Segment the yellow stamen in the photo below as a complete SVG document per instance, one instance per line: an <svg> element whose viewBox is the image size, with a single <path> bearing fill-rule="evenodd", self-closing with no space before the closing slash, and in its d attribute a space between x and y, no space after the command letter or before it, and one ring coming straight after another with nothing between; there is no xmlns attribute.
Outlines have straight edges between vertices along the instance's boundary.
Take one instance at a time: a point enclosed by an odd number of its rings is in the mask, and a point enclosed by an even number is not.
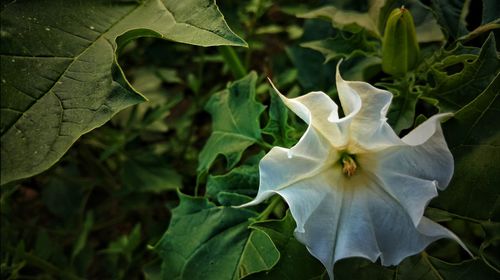
<svg viewBox="0 0 500 280"><path fill-rule="evenodd" d="M352 156L345 154L347 155L342 156L342 158L341 160L343 168L342 169L343 173L349 177L353 176L355 174L357 167L357 165L355 161Z"/></svg>

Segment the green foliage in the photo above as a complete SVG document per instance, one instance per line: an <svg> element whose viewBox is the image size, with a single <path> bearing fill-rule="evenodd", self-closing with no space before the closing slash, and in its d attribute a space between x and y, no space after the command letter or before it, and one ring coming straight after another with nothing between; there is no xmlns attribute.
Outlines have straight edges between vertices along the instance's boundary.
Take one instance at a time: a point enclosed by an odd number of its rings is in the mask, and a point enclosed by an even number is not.
<svg viewBox="0 0 500 280"><path fill-rule="evenodd" d="M282 220L258 222L251 225L251 228L261 230L271 238L279 251L281 257L276 265L272 270L253 275L244 279L298 279L322 279L326 277L326 273L320 262L310 255L305 247L294 238L293 233L295 227L295 223L289 211ZM301 269L296 269L300 267Z"/></svg>
<svg viewBox="0 0 500 280"><path fill-rule="evenodd" d="M256 143L261 143L261 137L259 119L260 114L264 111L264 107L255 101L255 90L257 79L256 73L252 72L245 77L229 85L227 89L213 95L207 103L206 110L211 113L213 120L212 133L200 154L198 169L199 174L204 174L208 171L219 154L224 155L227 161L227 168L231 169L238 163L245 149Z"/></svg>
<svg viewBox="0 0 500 280"><path fill-rule="evenodd" d="M379 83L379 85L384 87L395 95L394 96L387 116L389 123L395 132L399 134L402 130L410 128L414 122L416 106L420 94L414 87L415 78L411 76L406 76L406 77L397 79L392 83Z"/></svg>
<svg viewBox="0 0 500 280"><path fill-rule="evenodd" d="M356 33L363 29L369 32L376 37L380 37L380 33L378 29L378 13L380 8L384 1L372 1L375 2L367 13L363 13L355 11L344 10L333 6L322 7L316 10L299 15L300 17L307 18L325 18L331 21L331 22L334 27Z"/></svg>
<svg viewBox="0 0 500 280"><path fill-rule="evenodd" d="M28 1L12 2L2 9L2 25L1 64L3 69L10 69L1 73L2 89L1 133L2 153L1 184L35 175L47 169L57 161L81 135L103 124L119 111L126 107L145 101L144 97L129 85L116 61L116 50L132 39L143 36L152 36L180 42L205 46L229 44L243 46L244 42L229 29L214 3L207 0L195 0L181 3L174 1L149 0L141 2L126 2L118 4L110 1L85 1L76 6L67 1ZM40 9L49 13L39 13Z"/></svg>
<svg viewBox="0 0 500 280"><path fill-rule="evenodd" d="M470 260L457 264L451 264L432 257L424 253L418 257L414 257L409 259L400 266L395 279L426 279L437 280L468 279L472 278L481 279L494 279L498 274L493 270L489 268L480 261L476 260Z"/></svg>
<svg viewBox="0 0 500 280"><path fill-rule="evenodd" d="M465 18L466 11L468 10L467 1L461 0L448 0L442 1L432 0L431 2L434 13L445 34L450 37L456 39L461 36L467 33Z"/></svg>
<svg viewBox="0 0 500 280"><path fill-rule="evenodd" d="M69 1L12 1L1 5L1 184L0 195L1 279L293 279L328 280L325 269L294 236L295 223L286 204L277 196L255 207L236 208L256 195L259 185L259 161L273 146L290 147L303 135L304 124L288 110L266 80L266 76L289 98L320 89L336 99L335 65L342 57L341 72L345 80L363 80L394 93L387 120L400 136L439 111L455 113L442 127L456 163L451 185L431 201L424 215L450 228L466 245L475 256L466 255L455 243L444 240L432 244L424 252L408 258L397 266L385 267L362 258L343 259L334 265L335 279L497 279L500 272L500 222L498 169L500 137L498 95L500 91L500 62L496 42L499 25L498 0L468 1L337 0L320 7L325 1L256 1L213 0ZM389 12L404 5L413 14L421 55L417 66L404 75L392 76L382 72L382 38ZM230 31L226 21L243 39Z"/></svg>
<svg viewBox="0 0 500 280"><path fill-rule="evenodd" d="M208 178L207 185L206 196L211 199L220 203L222 203L223 195L229 193L238 194L248 196L249 198L254 196L257 192L259 180L258 165L243 165L233 169L229 172L227 174L215 176L210 175Z"/></svg>
<svg viewBox="0 0 500 280"><path fill-rule="evenodd" d="M248 219L258 214L248 210L222 206L218 207L211 203L207 199L191 197L179 193L180 205L172 211L173 216L168 230L156 246L155 249L163 260L162 273L164 279L238 279L249 274L269 269L276 261L279 254L271 249L275 246L266 235L259 232L250 233L247 229L250 223Z"/></svg>
<svg viewBox="0 0 500 280"><path fill-rule="evenodd" d="M124 182L124 187L127 191L136 192L154 192L159 193L163 191L174 190L182 187L181 177L170 165L167 159L153 154L146 151L132 155L124 162L121 172L122 181Z"/></svg>
<svg viewBox="0 0 500 280"><path fill-rule="evenodd" d="M498 177L498 163L500 159L500 125L496 120L499 109L498 98L500 90L500 73L495 78L485 90L473 101L458 111L453 119L446 123L445 132L457 164L454 178L448 190L442 193L433 205L458 215L480 220L500 222L499 217L500 209L498 203L498 188L500 181ZM469 201L476 201L480 204L474 204Z"/></svg>
<svg viewBox="0 0 500 280"><path fill-rule="evenodd" d="M335 37L321 40L303 43L301 46L315 50L319 52L325 56L325 63L328 63L329 61L336 60L340 57L348 59L358 56L366 56L373 55L377 50L377 45L374 41L368 41L363 31L351 34L339 33Z"/></svg>
<svg viewBox="0 0 500 280"><path fill-rule="evenodd" d="M496 42L492 33L484 43L478 55L467 53L461 53L461 47L459 46L454 50L443 55L441 60L434 62L429 68L427 72L428 78L434 83L424 89L423 95L429 98L434 102L438 101L437 105L443 112L455 111L466 105L479 95L488 85L500 70L500 58L496 50Z"/></svg>
<svg viewBox="0 0 500 280"><path fill-rule="evenodd" d="M262 130L263 133L267 134L272 136L274 140L272 144L279 146L283 146L287 147L291 145L293 141L289 135L294 129L289 125L288 120L288 110L287 108L279 97L274 91L274 89L270 89L270 93L271 103L269 109L269 119L266 125Z"/></svg>

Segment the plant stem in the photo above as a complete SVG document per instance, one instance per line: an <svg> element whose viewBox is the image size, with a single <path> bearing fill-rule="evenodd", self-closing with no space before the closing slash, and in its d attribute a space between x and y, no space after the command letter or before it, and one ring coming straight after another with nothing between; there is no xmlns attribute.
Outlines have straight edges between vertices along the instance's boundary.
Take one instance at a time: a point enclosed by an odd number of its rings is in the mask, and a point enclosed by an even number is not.
<svg viewBox="0 0 500 280"><path fill-rule="evenodd" d="M256 143L262 147L262 148L269 149L269 150L273 148L274 146L268 143L263 141L260 141Z"/></svg>
<svg viewBox="0 0 500 280"><path fill-rule="evenodd" d="M267 219L269 215L273 212L274 208L281 202L280 196L279 195L275 195L271 200L270 204L264 210L256 219L256 221L262 221Z"/></svg>
<svg viewBox="0 0 500 280"><path fill-rule="evenodd" d="M227 64L234 77L237 79L239 79L245 76L247 72L241 61L236 53L232 47L228 46L219 46L218 49L224 60Z"/></svg>

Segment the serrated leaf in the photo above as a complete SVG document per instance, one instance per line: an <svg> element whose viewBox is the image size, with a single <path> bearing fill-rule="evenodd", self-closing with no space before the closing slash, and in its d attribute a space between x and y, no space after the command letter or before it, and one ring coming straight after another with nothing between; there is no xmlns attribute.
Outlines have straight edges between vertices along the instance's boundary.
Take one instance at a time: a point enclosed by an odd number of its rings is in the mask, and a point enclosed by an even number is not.
<svg viewBox="0 0 500 280"><path fill-rule="evenodd" d="M320 262L311 255L310 255L305 246L298 242L295 238L293 234L296 225L289 211L282 220L267 221L254 223L251 227L264 232L270 237L280 252L281 257L278 263L269 271L256 274L250 276L244 279L267 279L271 280L278 279L295 279L299 280L310 279L328 279L327 274Z"/></svg>
<svg viewBox="0 0 500 280"><path fill-rule="evenodd" d="M273 88L269 88L271 101L269 111L269 121L263 129L263 133L270 135L274 138L273 145L277 146L288 147L293 144L288 134L290 132L294 130L294 128L288 124L288 110L282 101L275 92Z"/></svg>
<svg viewBox="0 0 500 280"><path fill-rule="evenodd" d="M482 93L472 102L457 112L454 118L444 124L444 131L451 151L455 159L455 174L448 188L440 194L438 198L431 203L432 206L463 216L481 220L492 220L499 221L500 205L500 193L498 189L500 182L498 175L498 164L500 160L500 124L497 119L500 108L498 96L500 91L500 74L498 74L486 90Z"/></svg>
<svg viewBox="0 0 500 280"><path fill-rule="evenodd" d="M252 72L245 77L230 84L227 89L217 93L212 96L207 103L205 108L212 116L213 123L212 128L213 132L199 155L198 173L202 175L208 171L218 155L223 155L227 161L227 168L230 169L236 165L240 159L245 149L253 144L261 141L261 136L259 118L264 109L263 105L255 101L255 91L257 76L256 72Z"/></svg>
<svg viewBox="0 0 500 280"><path fill-rule="evenodd" d="M325 56L325 63L336 59L342 57L349 59L356 56L364 56L373 55L376 51L378 44L372 41L368 41L363 31L360 32L349 34L345 32L338 33L335 37L321 40L303 43L300 45L303 47L309 48L319 52Z"/></svg>
<svg viewBox="0 0 500 280"><path fill-rule="evenodd" d="M245 45L244 41L235 35L228 27L214 2L207 0L176 1L172 0L151 0L117 3L113 1L82 1L78 2L45 0L41 1L14 1L4 6L1 12L1 131L1 184L34 175L47 169L59 159L80 136L108 121L115 113L128 106L144 101L144 97L133 90L127 82L117 62L115 51L127 42L141 36L157 37L179 42L204 46L221 45Z"/></svg>
<svg viewBox="0 0 500 280"><path fill-rule="evenodd" d="M496 44L493 34L490 35L483 45L478 56L466 52L470 50L460 50L460 45L454 50L445 54L444 59L431 65L427 75L434 81L434 86L423 89L423 96L438 101L437 105L441 111L446 112L458 110L470 102L480 94L489 84L500 70L500 59L496 49Z"/></svg>
<svg viewBox="0 0 500 280"><path fill-rule="evenodd" d="M236 193L222 191L217 194L216 200L223 206L237 206L250 202L252 199L252 197Z"/></svg>
<svg viewBox="0 0 500 280"><path fill-rule="evenodd" d="M208 198L215 199L222 203L218 197L221 192L229 192L243 195L251 197L254 197L257 192L259 183L259 171L257 165L243 165L232 169L228 174L214 176L210 175L207 181L206 195Z"/></svg>
<svg viewBox="0 0 500 280"><path fill-rule="evenodd" d="M415 116L416 104L420 93L413 91L413 81L407 75L407 77L397 80L392 83L379 83L378 85L382 86L394 94L387 117L388 117L388 122L396 133L399 134L403 130L409 128L413 125Z"/></svg>
<svg viewBox="0 0 500 280"><path fill-rule="evenodd" d="M162 268L162 279L177 279L236 280L246 275L268 269L277 261L279 254L274 248L272 241L265 234L252 232L248 228L250 223L249 218L255 217L257 213L244 209L239 209L231 207L218 207L211 203L205 198L192 197L179 193L180 199L180 205L172 211L172 218L169 228L162 238L155 247L155 251L159 254L163 261Z"/></svg>

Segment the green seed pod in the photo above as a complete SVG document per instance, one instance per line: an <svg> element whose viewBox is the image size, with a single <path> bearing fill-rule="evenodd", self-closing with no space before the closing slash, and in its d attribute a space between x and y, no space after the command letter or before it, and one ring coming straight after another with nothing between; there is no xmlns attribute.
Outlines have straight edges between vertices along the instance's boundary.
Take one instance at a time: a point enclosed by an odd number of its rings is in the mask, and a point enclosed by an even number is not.
<svg viewBox="0 0 500 280"><path fill-rule="evenodd" d="M384 72L393 75L403 75L418 64L419 50L413 18L409 10L408 10L403 7L394 9L389 16L386 24L383 38L382 51L382 68Z"/></svg>

